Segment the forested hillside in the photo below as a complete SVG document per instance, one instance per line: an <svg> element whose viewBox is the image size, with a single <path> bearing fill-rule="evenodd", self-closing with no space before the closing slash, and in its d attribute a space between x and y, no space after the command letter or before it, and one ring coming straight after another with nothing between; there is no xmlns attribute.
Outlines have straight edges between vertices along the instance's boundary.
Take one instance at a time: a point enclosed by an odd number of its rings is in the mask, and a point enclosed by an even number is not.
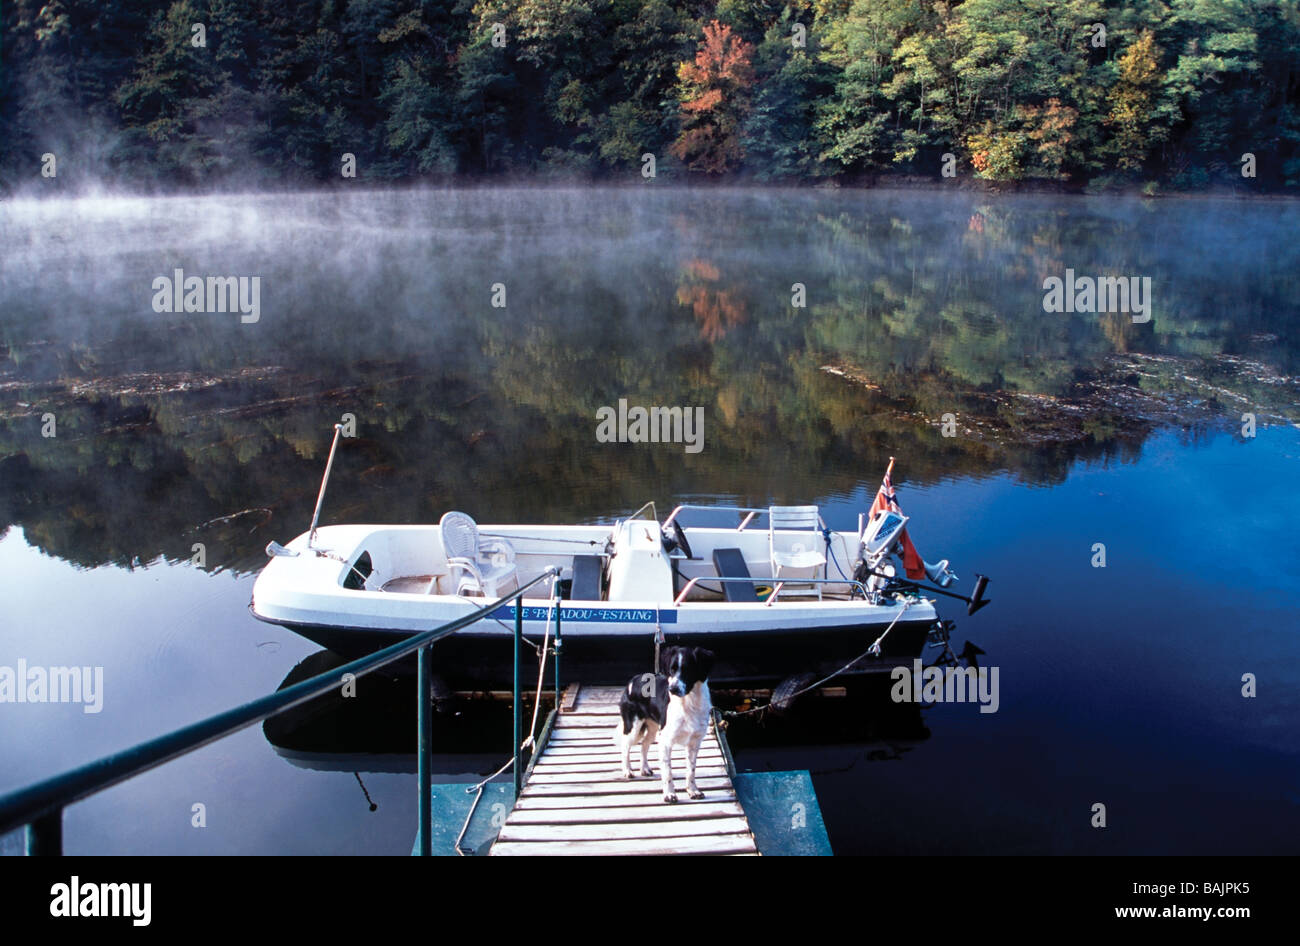
<svg viewBox="0 0 1300 946"><path fill-rule="evenodd" d="M105 182L147 187L295 184L346 178L351 154L359 182L509 175L782 181L861 180L888 174L1051 182L1064 187L1286 190L1300 185L1300 0L811 0L174 0L19 0L3 3L3 71L0 76L0 170L8 188Z"/></svg>

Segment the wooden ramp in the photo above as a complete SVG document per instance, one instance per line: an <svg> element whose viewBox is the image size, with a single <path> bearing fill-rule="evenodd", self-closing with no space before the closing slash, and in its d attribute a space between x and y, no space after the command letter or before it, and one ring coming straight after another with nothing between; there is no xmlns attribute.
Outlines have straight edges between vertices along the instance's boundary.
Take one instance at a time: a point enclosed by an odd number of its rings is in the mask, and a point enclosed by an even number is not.
<svg viewBox="0 0 1300 946"><path fill-rule="evenodd" d="M673 763L679 801L675 805L663 803L656 746L650 753L655 776L624 780L619 773L621 759L614 738L621 688L572 686L567 689L541 754L533 764L520 795L490 851L491 855L588 855L755 854L759 853L745 813L738 800L719 741L713 729L704 739L697 762L696 781L706 798L692 801L684 791L685 751L678 746ZM633 772L639 769L639 750L633 750Z"/></svg>

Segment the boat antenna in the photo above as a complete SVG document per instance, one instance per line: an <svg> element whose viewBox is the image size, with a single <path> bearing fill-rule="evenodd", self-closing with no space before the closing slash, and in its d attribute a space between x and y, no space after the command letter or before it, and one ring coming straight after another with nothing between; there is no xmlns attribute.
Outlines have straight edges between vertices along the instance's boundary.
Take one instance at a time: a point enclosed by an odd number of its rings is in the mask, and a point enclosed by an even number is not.
<svg viewBox="0 0 1300 946"><path fill-rule="evenodd" d="M331 472L336 450L344 426L340 423L334 423L334 435L313 515L309 532L308 547L314 548L318 522L326 489Z"/></svg>

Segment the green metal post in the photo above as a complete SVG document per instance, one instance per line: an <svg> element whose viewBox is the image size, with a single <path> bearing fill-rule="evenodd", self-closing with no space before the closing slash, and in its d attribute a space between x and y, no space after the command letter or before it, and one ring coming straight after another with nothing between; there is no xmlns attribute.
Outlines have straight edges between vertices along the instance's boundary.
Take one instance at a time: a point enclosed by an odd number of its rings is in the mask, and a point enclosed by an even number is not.
<svg viewBox="0 0 1300 946"><path fill-rule="evenodd" d="M557 599L556 608L556 626L554 671L555 711L558 712L560 703L561 690L560 667L561 645L561 605Z"/></svg>
<svg viewBox="0 0 1300 946"><path fill-rule="evenodd" d="M431 754L432 732L431 681L432 644L419 649L417 678L418 694L418 824L419 856L431 856Z"/></svg>
<svg viewBox="0 0 1300 946"><path fill-rule="evenodd" d="M523 773L521 755L522 729L521 654L523 615L522 596L515 599L514 671L513 725L514 743L514 759L513 768L515 797L517 800L521 792Z"/></svg>
<svg viewBox="0 0 1300 946"><path fill-rule="evenodd" d="M62 825L63 809L59 808L40 817L28 824L26 831L26 852L28 856L62 856Z"/></svg>

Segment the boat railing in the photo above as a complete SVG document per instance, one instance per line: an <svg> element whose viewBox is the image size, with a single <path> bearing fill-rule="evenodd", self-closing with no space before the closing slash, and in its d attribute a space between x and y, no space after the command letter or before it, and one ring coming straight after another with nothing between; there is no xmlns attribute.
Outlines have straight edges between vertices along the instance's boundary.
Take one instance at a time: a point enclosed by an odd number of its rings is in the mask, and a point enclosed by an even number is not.
<svg viewBox="0 0 1300 946"><path fill-rule="evenodd" d="M689 504L679 504L672 512L662 525L666 528L675 522L681 512L689 510L716 512L732 512L746 515L735 531L743 532L756 516L769 515L770 510L766 508L723 505ZM824 531L827 527L819 513L818 518L820 526Z"/></svg>
<svg viewBox="0 0 1300 946"><path fill-rule="evenodd" d="M656 503L652 500L647 502L626 518L624 521L641 518L643 513L649 510L650 514L649 518L657 522Z"/></svg>
<svg viewBox="0 0 1300 946"><path fill-rule="evenodd" d="M776 602L781 589L787 582L798 585L819 584L849 585L861 594L864 600L871 601L867 589L862 583L852 579L836 578L838 579L792 577L787 579L776 581L772 591L764 603L769 606ZM704 575L691 578L674 600L674 606L682 604L689 592L701 581L725 583L746 583L756 585L773 583L772 578L735 577Z"/></svg>
<svg viewBox="0 0 1300 946"><path fill-rule="evenodd" d="M431 853L432 769L432 644L491 616L495 610L514 602L514 779L517 798L523 778L522 755L525 742L521 737L522 686L523 595L543 581L551 580L555 617L555 681L557 704L559 695L560 611L555 593L560 570L554 567L495 601L467 615L269 695L0 797L0 836L26 826L26 852L30 855L59 855L63 853L63 811L69 806L161 765L316 698L417 652L417 689L419 854L427 856Z"/></svg>

